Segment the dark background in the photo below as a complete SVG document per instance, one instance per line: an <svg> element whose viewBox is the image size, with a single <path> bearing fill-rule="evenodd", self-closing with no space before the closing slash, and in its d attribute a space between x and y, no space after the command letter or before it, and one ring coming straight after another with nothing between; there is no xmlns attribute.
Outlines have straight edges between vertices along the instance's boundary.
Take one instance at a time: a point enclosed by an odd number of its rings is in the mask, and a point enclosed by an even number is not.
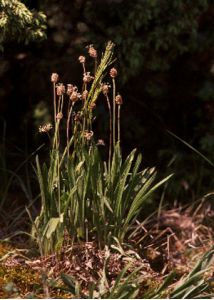
<svg viewBox="0 0 214 300"><path fill-rule="evenodd" d="M50 112L52 108L52 92L50 78L52 72L60 73L60 82L80 84L82 76L82 70L78 60L79 55L87 55L86 45L93 44L101 55L107 41L111 40L116 44L115 51L117 58L115 66L118 70L117 87L123 98L124 104L122 108L122 145L125 156L132 148L137 147L143 154L145 166L156 166L161 177L173 172L175 176L168 185L166 199L172 202L176 200L183 201L194 200L211 191L214 186L213 167L193 151L168 133L169 130L190 144L205 155L209 160L214 161L214 66L212 70L214 59L214 0L100 0L94 1L90 0L58 1L51 0L24 1L28 8L43 11L47 16L47 38L39 42L19 43L15 40L6 41L0 60L0 103L1 125L1 159L3 167L13 171L43 142L48 141L38 133L38 126L50 119ZM25 186L21 188L30 199L30 192L26 192L33 181L33 174L30 163L35 161L33 157L28 160L28 168L25 164L17 171ZM103 126L96 126L96 136L105 138L106 111L98 107L98 118L103 122ZM10 189L17 192L20 188L20 180L14 179ZM46 147L40 152L45 156ZM9 176L4 174L4 180Z"/></svg>

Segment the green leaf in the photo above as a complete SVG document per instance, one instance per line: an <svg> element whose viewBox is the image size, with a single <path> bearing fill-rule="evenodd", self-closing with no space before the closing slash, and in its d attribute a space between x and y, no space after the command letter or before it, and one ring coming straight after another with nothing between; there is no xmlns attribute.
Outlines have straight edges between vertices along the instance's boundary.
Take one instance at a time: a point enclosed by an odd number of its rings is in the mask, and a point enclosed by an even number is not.
<svg viewBox="0 0 214 300"><path fill-rule="evenodd" d="M203 279L203 274L207 271L210 264L213 258L214 254L214 248L211 249L211 250L206 253L205 254L199 261L195 266L191 272L179 283L171 293L170 298L174 299L187 297L196 296L200 293L206 291L206 289L209 290L209 285L207 285Z"/></svg>
<svg viewBox="0 0 214 300"><path fill-rule="evenodd" d="M134 158L135 157L136 149L131 152L131 153L127 158L123 165L121 169L120 175L120 179L118 182L117 186L116 186L114 195L115 201L114 210L115 216L118 220L119 221L121 217L121 215L123 216L125 211L121 212L122 206L121 202L122 202L124 192L125 188L125 184L127 183L127 178L129 175L130 169L131 169Z"/></svg>
<svg viewBox="0 0 214 300"><path fill-rule="evenodd" d="M75 282L73 278L64 273L60 273L62 274L60 275L63 282L69 289L70 292L74 295L75 295Z"/></svg>
<svg viewBox="0 0 214 300"><path fill-rule="evenodd" d="M61 218L57 217L59 218L52 218L49 220L43 233L43 237L44 236L48 239L50 239L53 233L55 233L57 228L60 223L62 223L61 220Z"/></svg>
<svg viewBox="0 0 214 300"><path fill-rule="evenodd" d="M140 191L139 191L134 200L131 206L124 224L128 224L137 214L139 210L139 209L142 205L154 191L172 177L172 175L170 175L165 178L152 187L151 186L155 178L155 174L153 174L147 181Z"/></svg>

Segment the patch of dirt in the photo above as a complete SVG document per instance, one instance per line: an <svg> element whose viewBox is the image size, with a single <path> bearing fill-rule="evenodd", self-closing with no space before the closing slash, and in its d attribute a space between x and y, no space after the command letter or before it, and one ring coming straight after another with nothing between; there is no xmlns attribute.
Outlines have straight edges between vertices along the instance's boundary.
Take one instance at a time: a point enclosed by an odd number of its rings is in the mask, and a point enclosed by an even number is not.
<svg viewBox="0 0 214 300"><path fill-rule="evenodd" d="M125 244L113 249L105 247L105 249L99 249L98 245L94 242L84 242L72 245L66 244L60 252L47 256L32 256L32 248L30 257L28 248L24 251L19 250L13 251L0 263L0 271L5 273L4 278L6 283L8 279L12 280L13 276L17 272L23 275L18 283L14 281L22 297L26 296L33 290L37 298L41 298L45 289L44 279L49 282L53 281L59 286L63 285L60 276L63 273L67 274L80 283L85 292L91 283L97 284L102 277L104 270L110 286L114 283L117 276L123 268L129 264L128 273L141 266L139 273L145 280L142 281L142 290L146 292L162 283L164 278L172 271L176 271L177 279L186 274L191 270L197 260L208 250L213 246L214 230L214 212L208 202L205 201L186 208L179 208L162 211L159 216L152 217L146 222L136 224ZM71 295L50 287L49 290L51 296L67 298ZM29 282L26 281L22 286L20 283L28 272L32 273ZM37 285L37 289L32 287Z"/></svg>

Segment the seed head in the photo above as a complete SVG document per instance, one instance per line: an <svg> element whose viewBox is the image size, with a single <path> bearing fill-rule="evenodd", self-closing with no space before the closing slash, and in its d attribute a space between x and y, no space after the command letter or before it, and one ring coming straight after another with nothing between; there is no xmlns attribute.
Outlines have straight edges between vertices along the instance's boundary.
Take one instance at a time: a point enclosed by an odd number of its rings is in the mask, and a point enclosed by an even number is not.
<svg viewBox="0 0 214 300"><path fill-rule="evenodd" d="M74 86L71 84L67 84L67 94L69 97L72 93L74 89Z"/></svg>
<svg viewBox="0 0 214 300"><path fill-rule="evenodd" d="M81 95L82 94L78 93L75 89L70 96L70 100L73 102L74 102L78 101L81 97Z"/></svg>
<svg viewBox="0 0 214 300"><path fill-rule="evenodd" d="M123 100L121 95L119 93L115 98L115 103L119 105L123 104Z"/></svg>
<svg viewBox="0 0 214 300"><path fill-rule="evenodd" d="M56 87L57 94L58 96L62 96L65 92L65 87L63 83L59 83Z"/></svg>
<svg viewBox="0 0 214 300"><path fill-rule="evenodd" d="M115 68L111 68L110 73L109 73L112 78L115 78L117 75L117 70Z"/></svg>
<svg viewBox="0 0 214 300"><path fill-rule="evenodd" d="M50 123L48 123L42 126L39 126L39 132L42 133L46 133L50 131L53 127Z"/></svg>
<svg viewBox="0 0 214 300"><path fill-rule="evenodd" d="M79 112L75 113L74 114L74 121L76 122L80 122L81 120L81 113Z"/></svg>
<svg viewBox="0 0 214 300"><path fill-rule="evenodd" d="M90 75L90 72L86 72L83 77L83 81L84 83L88 83L94 79L94 77Z"/></svg>
<svg viewBox="0 0 214 300"><path fill-rule="evenodd" d="M96 146L97 145L105 146L105 143L103 139L98 139Z"/></svg>
<svg viewBox="0 0 214 300"><path fill-rule="evenodd" d="M51 78L51 82L56 83L58 80L59 79L59 75L56 73L52 73Z"/></svg>
<svg viewBox="0 0 214 300"><path fill-rule="evenodd" d="M85 56L79 56L79 58L78 58L80 63L83 64L84 64L86 60Z"/></svg>
<svg viewBox="0 0 214 300"><path fill-rule="evenodd" d="M60 120L64 117L63 116L62 112L58 112L60 113L57 113L56 119Z"/></svg>
<svg viewBox="0 0 214 300"><path fill-rule="evenodd" d="M102 84L102 91L104 95L107 95L109 91L110 85L108 84Z"/></svg>
<svg viewBox="0 0 214 300"><path fill-rule="evenodd" d="M87 140L91 140L91 138L92 138L94 134L93 131L86 131L88 130L84 131L83 135L86 139Z"/></svg>
<svg viewBox="0 0 214 300"><path fill-rule="evenodd" d="M86 100L88 95L88 91L86 90L84 90L82 94L82 98L85 102Z"/></svg>
<svg viewBox="0 0 214 300"><path fill-rule="evenodd" d="M96 103L90 103L88 107L91 111L95 109L96 105Z"/></svg>
<svg viewBox="0 0 214 300"><path fill-rule="evenodd" d="M97 56L97 50L92 46L94 45L89 45L88 50L89 56L93 57L94 58L98 57Z"/></svg>

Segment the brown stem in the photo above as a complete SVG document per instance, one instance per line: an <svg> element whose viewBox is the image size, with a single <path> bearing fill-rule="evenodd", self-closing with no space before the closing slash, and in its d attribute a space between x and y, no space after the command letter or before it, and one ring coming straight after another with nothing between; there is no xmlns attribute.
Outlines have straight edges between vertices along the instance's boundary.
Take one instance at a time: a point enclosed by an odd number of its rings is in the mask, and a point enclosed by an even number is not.
<svg viewBox="0 0 214 300"><path fill-rule="evenodd" d="M113 88L113 146L115 149L116 137L116 131L115 127L116 119L115 121L116 117L116 106L115 99L116 93L115 80L116 79L112 78Z"/></svg>
<svg viewBox="0 0 214 300"><path fill-rule="evenodd" d="M70 139L69 135L70 125L70 120L73 108L73 102L71 106L68 110L67 125L66 131L67 135L67 152L69 158L69 143Z"/></svg>
<svg viewBox="0 0 214 300"><path fill-rule="evenodd" d="M53 98L54 112L54 116L55 126L56 124L56 85L54 81L53 86Z"/></svg>
<svg viewBox="0 0 214 300"><path fill-rule="evenodd" d="M57 148L59 149L60 140L59 127L60 123L60 119L56 119L58 124L57 129ZM60 111L60 109L62 100L62 96L59 96L58 104L57 111L57 115Z"/></svg>
<svg viewBox="0 0 214 300"><path fill-rule="evenodd" d="M109 111L109 153L108 166L110 171L110 165L111 167L110 161L111 163L112 147L112 117L111 106L109 98L107 94L105 95L106 97L107 103Z"/></svg>
<svg viewBox="0 0 214 300"><path fill-rule="evenodd" d="M120 117L121 105L118 105L118 113L117 120L118 134L118 142L120 142Z"/></svg>
<svg viewBox="0 0 214 300"><path fill-rule="evenodd" d="M85 63L82 64L83 68L83 72L85 75L86 72Z"/></svg>

